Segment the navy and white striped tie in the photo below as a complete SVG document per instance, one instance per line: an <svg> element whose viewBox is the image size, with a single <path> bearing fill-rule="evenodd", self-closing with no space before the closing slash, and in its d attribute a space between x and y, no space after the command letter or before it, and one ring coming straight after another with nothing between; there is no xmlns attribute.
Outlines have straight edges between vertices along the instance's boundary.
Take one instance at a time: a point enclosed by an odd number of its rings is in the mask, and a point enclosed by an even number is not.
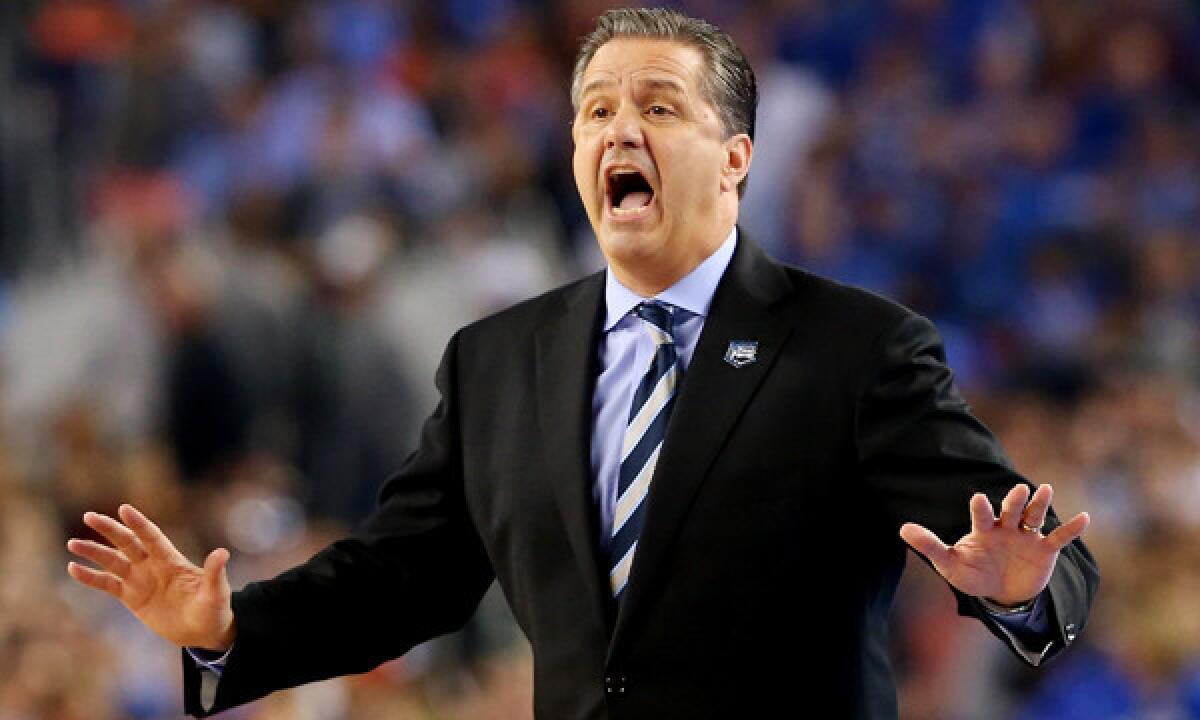
<svg viewBox="0 0 1200 720"><path fill-rule="evenodd" d="M613 516L613 533L609 544L610 586L613 596L619 599L628 581L643 522L645 500L665 434L680 378L678 358L672 334L672 307L658 302L643 302L634 311L645 323L655 342L656 348L649 368L636 389L622 444L617 500Z"/></svg>

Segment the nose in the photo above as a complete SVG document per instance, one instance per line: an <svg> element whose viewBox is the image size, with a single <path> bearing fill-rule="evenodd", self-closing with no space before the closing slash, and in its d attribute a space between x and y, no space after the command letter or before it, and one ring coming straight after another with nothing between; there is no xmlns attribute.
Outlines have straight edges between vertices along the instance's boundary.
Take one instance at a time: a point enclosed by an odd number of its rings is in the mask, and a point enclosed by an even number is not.
<svg viewBox="0 0 1200 720"><path fill-rule="evenodd" d="M606 149L627 148L640 148L644 142L644 138L640 121L640 115L630 108L628 104L624 104L616 113L607 128L605 141Z"/></svg>

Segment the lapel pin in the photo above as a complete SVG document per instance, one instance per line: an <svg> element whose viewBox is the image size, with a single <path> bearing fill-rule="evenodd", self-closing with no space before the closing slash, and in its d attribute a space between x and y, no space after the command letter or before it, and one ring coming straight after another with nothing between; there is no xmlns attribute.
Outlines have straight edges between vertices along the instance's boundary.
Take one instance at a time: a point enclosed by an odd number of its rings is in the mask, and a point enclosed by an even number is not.
<svg viewBox="0 0 1200 720"><path fill-rule="evenodd" d="M736 369L738 369L757 361L757 353L758 345L757 341L731 341L724 357L724 361Z"/></svg>

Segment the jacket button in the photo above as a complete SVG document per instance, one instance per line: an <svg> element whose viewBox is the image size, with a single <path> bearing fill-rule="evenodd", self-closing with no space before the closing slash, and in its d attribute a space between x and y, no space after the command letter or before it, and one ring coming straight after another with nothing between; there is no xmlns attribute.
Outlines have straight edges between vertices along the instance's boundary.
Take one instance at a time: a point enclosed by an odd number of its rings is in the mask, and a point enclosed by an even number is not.
<svg viewBox="0 0 1200 720"><path fill-rule="evenodd" d="M607 694L622 694L626 692L628 680L627 676L622 675L618 676L609 675L604 678L605 690Z"/></svg>

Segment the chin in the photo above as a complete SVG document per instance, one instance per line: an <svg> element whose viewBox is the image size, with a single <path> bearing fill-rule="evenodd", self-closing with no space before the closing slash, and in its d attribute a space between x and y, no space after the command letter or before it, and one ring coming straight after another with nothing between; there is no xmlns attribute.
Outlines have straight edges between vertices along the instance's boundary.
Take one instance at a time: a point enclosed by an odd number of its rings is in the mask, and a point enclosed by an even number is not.
<svg viewBox="0 0 1200 720"><path fill-rule="evenodd" d="M632 261L642 260L653 257L660 244L657 240L658 234L654 229L639 229L624 227L620 228L606 228L598 237L599 244L604 255L610 259L614 259L626 264Z"/></svg>

